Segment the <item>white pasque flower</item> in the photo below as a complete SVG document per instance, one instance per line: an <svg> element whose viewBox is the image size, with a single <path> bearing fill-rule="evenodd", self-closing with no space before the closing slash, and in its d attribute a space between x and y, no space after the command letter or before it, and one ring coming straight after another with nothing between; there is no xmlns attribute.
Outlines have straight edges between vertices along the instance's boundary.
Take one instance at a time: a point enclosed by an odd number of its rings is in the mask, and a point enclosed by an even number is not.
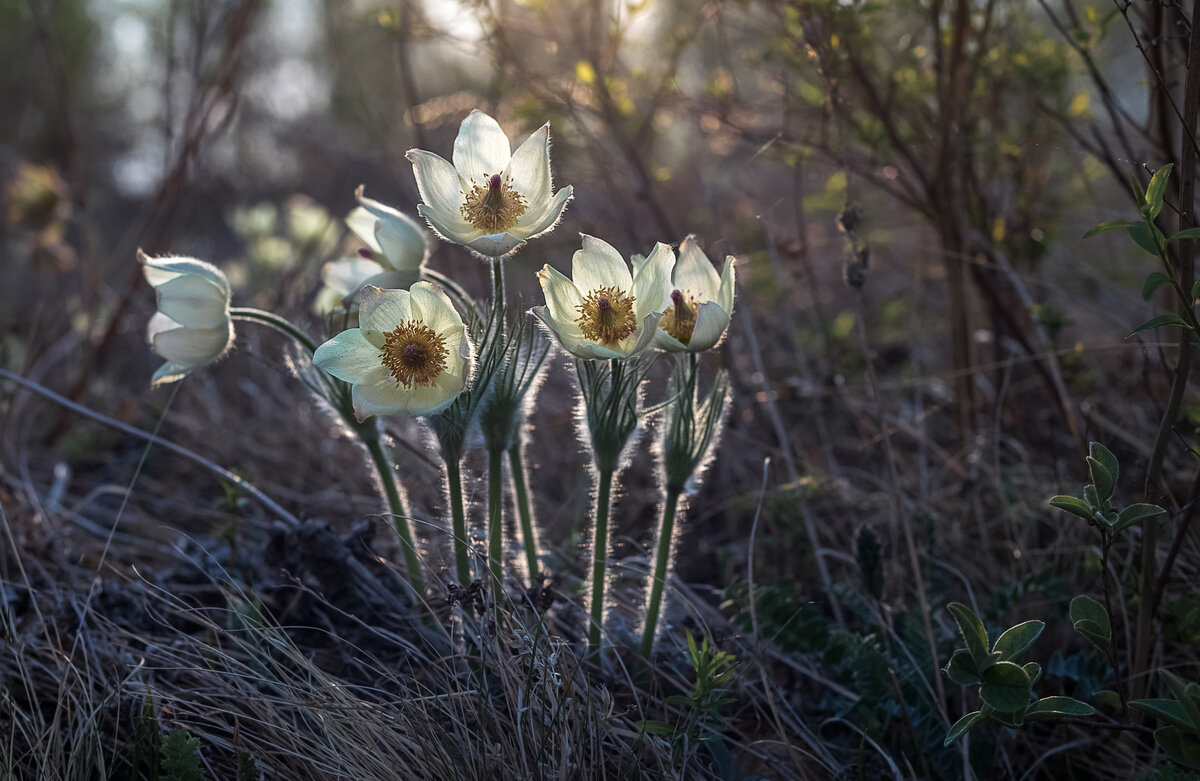
<svg viewBox="0 0 1200 781"><path fill-rule="evenodd" d="M234 330L230 313L230 287L227 278L218 268L207 262L185 257L150 258L139 250L138 259L142 265L144 276L156 292L158 310L148 324L148 340L155 352L168 361L153 374L152 387L180 380L193 370L222 356L234 342Z"/></svg>
<svg viewBox="0 0 1200 781"><path fill-rule="evenodd" d="M331 375L352 385L352 399L356 417L361 421L371 416L404 412L414 415L431 415L449 406L465 386L471 371L472 359L471 347L462 318L442 290L429 282L417 282L408 290L382 289L372 286L364 287L360 296L359 327L342 332L320 346L313 355L313 363Z"/></svg>
<svg viewBox="0 0 1200 781"><path fill-rule="evenodd" d="M720 277L709 259L697 244L695 236L690 235L680 244L678 260L674 268L672 285L667 298L663 303L664 314L659 322L654 344L656 348L671 352L703 352L716 346L724 335L731 321L735 295L735 257L727 256ZM646 261L634 256L633 263L636 268Z"/></svg>
<svg viewBox="0 0 1200 781"><path fill-rule="evenodd" d="M549 232L559 221L572 194L570 185L553 193L549 151L549 123L538 129L512 153L508 138L494 118L474 109L462 123L453 148L453 164L433 153L417 149L409 150L406 156L412 164L422 201L417 209L437 234L445 240L460 244L482 257L500 258L516 250L528 240Z"/></svg>
<svg viewBox="0 0 1200 781"><path fill-rule="evenodd" d="M432 240L428 232L414 219L388 206L364 196L364 188L360 185L354 193L359 204L345 219L347 226L367 246L360 250L358 257L337 259L324 264L321 274L324 285L314 303L314 309L321 314L355 303L354 297L365 284L387 289L406 289L420 279L421 270L432 251Z"/></svg>
<svg viewBox="0 0 1200 781"><path fill-rule="evenodd" d="M587 359L627 358L649 346L655 335L670 289L674 253L669 245L659 243L632 275L626 262L612 246L594 236L582 235L583 247L573 255L571 279L546 264L538 274L547 305L533 308L533 312L557 337L564 348L577 357Z"/></svg>

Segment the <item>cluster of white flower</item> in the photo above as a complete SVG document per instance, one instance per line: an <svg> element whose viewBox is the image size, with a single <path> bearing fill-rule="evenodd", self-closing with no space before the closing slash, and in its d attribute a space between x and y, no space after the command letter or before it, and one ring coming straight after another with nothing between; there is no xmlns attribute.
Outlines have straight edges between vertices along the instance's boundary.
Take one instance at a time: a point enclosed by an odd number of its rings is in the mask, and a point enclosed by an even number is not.
<svg viewBox="0 0 1200 781"><path fill-rule="evenodd" d="M496 283L491 315L486 318L456 282L427 266L435 241L418 220L356 192L359 205L346 218L347 227L365 244L354 256L326 262L314 308L322 317L339 310L358 322L319 345L286 318L260 310L230 306L229 280L213 265L186 257L139 258L159 303L148 333L154 350L168 361L154 375L154 385L175 381L226 353L234 340L233 320L255 321L285 331L307 350L320 373L310 386L330 403L361 438L377 464L406 554L410 580L417 593L423 589L407 508L373 418L400 413L427 417L440 442L451 497L458 575L464 586L471 579L459 471L465 428L477 421L489 449L489 561L495 605L502 590L501 455L509 453L513 474L524 483L519 441L510 433L524 426L523 398L534 382L548 346L533 351L524 325L507 326L502 280L504 259L558 225L573 194L570 185L554 192L551 175L549 125L542 126L514 151L497 121L475 110L462 123L453 148L453 163L425 150L408 151L421 201L416 210L434 234L492 263ZM697 397L695 354L718 346L730 325L735 293L734 259L728 256L720 275L690 235L675 252L666 242L628 261L605 240L582 234L582 247L574 253L569 277L547 264L537 274L546 302L530 311L564 350L575 356L599 486L594 524L590 648L598 648L603 617L609 495L623 452L641 416L639 388L644 375L636 359L648 349L693 356L677 363L660 446L665 474L664 518L646 623L644 652L649 653L667 571L676 499L702 468L725 411L727 379L720 373L705 399ZM539 559L528 502L518 501L529 569L537 569Z"/></svg>

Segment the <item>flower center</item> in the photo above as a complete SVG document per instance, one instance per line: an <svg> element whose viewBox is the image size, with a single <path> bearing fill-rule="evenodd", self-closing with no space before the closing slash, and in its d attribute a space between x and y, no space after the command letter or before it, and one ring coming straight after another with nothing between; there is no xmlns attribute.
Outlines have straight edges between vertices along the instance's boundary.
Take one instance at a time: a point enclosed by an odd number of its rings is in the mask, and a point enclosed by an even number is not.
<svg viewBox="0 0 1200 781"><path fill-rule="evenodd" d="M487 178L485 184L476 184L466 195L466 201L460 208L462 216L476 228L491 233L498 233L506 231L514 225L518 217L526 211L527 205L524 198L499 174L494 174Z"/></svg>
<svg viewBox="0 0 1200 781"><path fill-rule="evenodd" d="M668 308L661 319L659 324L662 329L684 345L689 343L695 327L700 303L689 291L685 292L677 289L671 292L672 306Z"/></svg>
<svg viewBox="0 0 1200 781"><path fill-rule="evenodd" d="M576 306L579 316L576 321L585 338L599 344L612 344L626 338L637 330L637 320L634 310L635 298L614 287L605 287L591 291L582 303Z"/></svg>
<svg viewBox="0 0 1200 781"><path fill-rule="evenodd" d="M413 319L402 323L390 332L385 334L385 341L381 351L381 364L386 367L397 384L410 388L414 386L425 387L433 384L446 368L448 351L444 340L429 327Z"/></svg>

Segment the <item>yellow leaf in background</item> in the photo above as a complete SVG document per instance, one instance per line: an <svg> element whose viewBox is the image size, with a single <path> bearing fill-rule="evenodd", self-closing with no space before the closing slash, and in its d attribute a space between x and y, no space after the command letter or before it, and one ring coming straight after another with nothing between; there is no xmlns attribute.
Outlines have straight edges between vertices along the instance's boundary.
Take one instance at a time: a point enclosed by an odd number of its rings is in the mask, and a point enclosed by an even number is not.
<svg viewBox="0 0 1200 781"><path fill-rule="evenodd" d="M1098 16L1097 12L1095 8L1090 6L1085 9L1086 15L1089 21L1093 23L1098 23Z"/></svg>
<svg viewBox="0 0 1200 781"><path fill-rule="evenodd" d="M656 181L661 182L665 182L670 180L672 174L670 169L664 166L660 166L653 170L653 175Z"/></svg>
<svg viewBox="0 0 1200 781"><path fill-rule="evenodd" d="M1086 90L1080 90L1073 98L1068 107L1068 114L1072 117L1079 117L1087 113L1090 105L1090 93Z"/></svg>
<svg viewBox="0 0 1200 781"><path fill-rule="evenodd" d="M913 48L912 52L915 57L920 58L924 58L927 54L927 48L922 45L918 45Z"/></svg>
<svg viewBox="0 0 1200 781"><path fill-rule="evenodd" d="M835 33L830 36L830 44L832 48L837 49L840 43L840 36Z"/></svg>
<svg viewBox="0 0 1200 781"><path fill-rule="evenodd" d="M834 338L841 339L847 338L851 333L854 327L856 321L854 312L849 310L845 310L836 315L830 328L831 334Z"/></svg>
<svg viewBox="0 0 1200 781"><path fill-rule="evenodd" d="M1002 241L1006 234L1006 219L1002 216L997 216L993 222L992 231L992 240L997 242Z"/></svg>
<svg viewBox="0 0 1200 781"><path fill-rule="evenodd" d="M586 61L581 60L576 62L575 71L576 79L581 82L587 84L595 83L596 73L594 67Z"/></svg>
<svg viewBox="0 0 1200 781"><path fill-rule="evenodd" d="M827 193L835 194L840 194L845 192L847 185L847 178L845 173L840 171L835 173L827 180L826 189Z"/></svg>

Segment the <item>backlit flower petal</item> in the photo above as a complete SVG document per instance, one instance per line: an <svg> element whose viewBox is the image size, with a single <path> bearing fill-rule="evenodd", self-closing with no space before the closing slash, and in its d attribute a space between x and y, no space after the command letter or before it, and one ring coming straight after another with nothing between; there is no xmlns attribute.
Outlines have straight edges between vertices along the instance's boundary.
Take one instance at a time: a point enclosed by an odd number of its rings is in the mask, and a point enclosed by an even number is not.
<svg viewBox="0 0 1200 781"><path fill-rule="evenodd" d="M674 272L674 288L683 291L688 291L700 301L716 301L721 281L712 263L700 248L694 236L689 235L680 245L679 256Z"/></svg>
<svg viewBox="0 0 1200 781"><path fill-rule="evenodd" d="M696 322L690 339L687 346L687 350L693 352L701 352L712 348L717 345L725 333L731 321L731 316L718 303L711 301L706 301L699 306Z"/></svg>
<svg viewBox="0 0 1200 781"><path fill-rule="evenodd" d="M464 243L469 249L485 257L492 258L499 258L509 254L527 242L511 233L500 233L483 235Z"/></svg>
<svg viewBox="0 0 1200 781"><path fill-rule="evenodd" d="M570 185L559 190L552 199L546 201L542 207L536 209L532 203L530 208L518 218L516 223L510 232L527 239L538 237L554 229L562 217L569 202L573 196L573 189Z"/></svg>
<svg viewBox="0 0 1200 781"><path fill-rule="evenodd" d="M207 262L191 258L175 257L151 258L139 249L137 258L143 266L143 273L148 282L155 287L179 276L189 275L205 279L218 287L224 295L228 295L230 290L227 278L217 267Z"/></svg>
<svg viewBox="0 0 1200 781"><path fill-rule="evenodd" d="M441 226L434 226L450 240L455 241L454 235L474 232L477 236L479 232L461 216L460 208L466 201L458 174L453 165L436 154L422 150L412 149L406 153L407 159L412 163L419 193L426 209L417 209L429 220L426 210L431 209Z"/></svg>
<svg viewBox="0 0 1200 781"><path fill-rule="evenodd" d="M335 377L348 383L379 383L389 379L388 371L381 361L380 349L366 340L359 328L343 331L318 347L313 356L313 364Z"/></svg>
<svg viewBox="0 0 1200 781"><path fill-rule="evenodd" d="M156 292L159 311L181 325L196 328L212 328L223 326L229 319L228 298L217 286L207 279L191 275L174 277L156 287Z"/></svg>
<svg viewBox="0 0 1200 781"><path fill-rule="evenodd" d="M725 312L732 315L734 308L734 303L736 288L736 259L732 256L727 256L720 280L718 294L716 300Z"/></svg>
<svg viewBox="0 0 1200 781"><path fill-rule="evenodd" d="M405 290L386 290L371 286L363 288L360 293L360 311L359 315L360 325L368 340L374 342L373 335L389 332L404 322L413 318L409 292Z"/></svg>
<svg viewBox="0 0 1200 781"><path fill-rule="evenodd" d="M671 274L675 261L674 253L670 246L660 242L655 247L642 265L633 281L633 291L636 301L636 310L639 321L651 313L664 311L671 291Z"/></svg>
<svg viewBox="0 0 1200 781"><path fill-rule="evenodd" d="M462 122L453 147L453 164L465 186L481 182L485 176L503 173L509 164L511 153L511 147L507 136L494 118L476 109Z"/></svg>
<svg viewBox="0 0 1200 781"><path fill-rule="evenodd" d="M161 330L152 336L152 347L157 354L171 362L195 368L221 357L232 342L234 333L231 323L214 328L194 328L180 327Z"/></svg>
<svg viewBox="0 0 1200 781"><path fill-rule="evenodd" d="M613 287L620 291L628 293L632 288L632 279L629 268L620 254L610 245L602 240L582 233L583 248L574 253L572 264L572 280L580 292L584 294L606 287Z"/></svg>
<svg viewBox="0 0 1200 781"><path fill-rule="evenodd" d="M541 204L550 200L552 189L549 146L549 122L530 135L513 153L506 170L510 183L525 200L527 204Z"/></svg>

